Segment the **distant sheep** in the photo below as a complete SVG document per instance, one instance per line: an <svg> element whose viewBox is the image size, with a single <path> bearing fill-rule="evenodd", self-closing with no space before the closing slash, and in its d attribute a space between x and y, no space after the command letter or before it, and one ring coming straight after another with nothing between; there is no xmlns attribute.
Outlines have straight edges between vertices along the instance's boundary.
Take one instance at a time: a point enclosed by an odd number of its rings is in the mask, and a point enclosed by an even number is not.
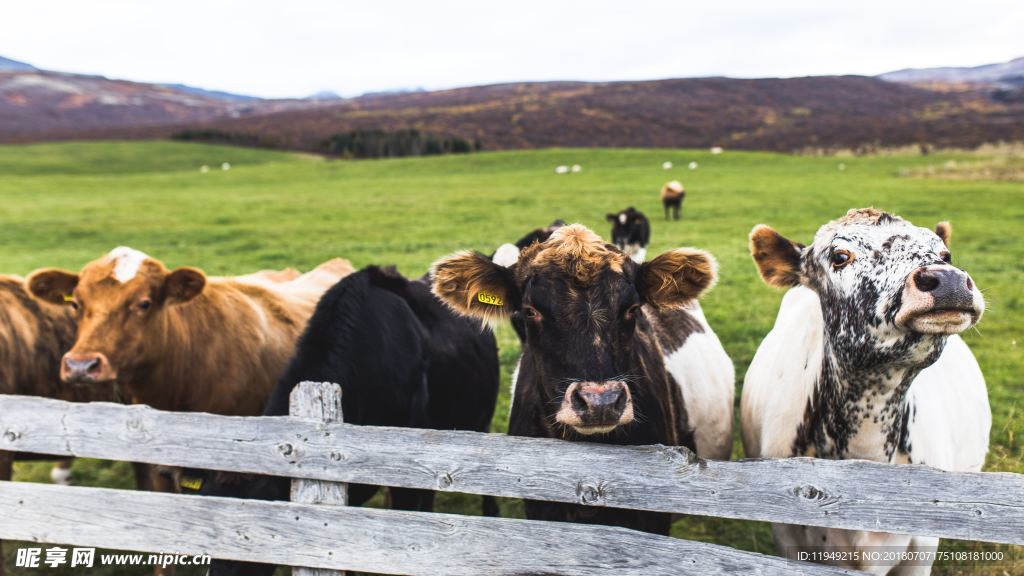
<svg viewBox="0 0 1024 576"><path fill-rule="evenodd" d="M723 148L718 146L715 146L710 148L710 153L713 155L718 155L723 153Z"/></svg>
<svg viewBox="0 0 1024 576"><path fill-rule="evenodd" d="M209 166L207 165L202 165L199 170L200 172L204 174L209 172Z"/></svg>
<svg viewBox="0 0 1024 576"><path fill-rule="evenodd" d="M569 173L570 169L570 167L565 165L559 165L554 170L556 174L565 174Z"/></svg>
<svg viewBox="0 0 1024 576"><path fill-rule="evenodd" d="M231 169L231 164L228 162L223 162L221 166L222 171L227 171Z"/></svg>
<svg viewBox="0 0 1024 576"><path fill-rule="evenodd" d="M661 197L664 209L665 219L669 220L669 210L672 209L674 219L679 221L681 206L685 196L685 190L681 182L674 180L665 184L661 191Z"/></svg>
<svg viewBox="0 0 1024 576"><path fill-rule="evenodd" d="M673 163L669 161L665 161L664 163L663 161L662 167L664 170L668 170L673 168Z"/></svg>
<svg viewBox="0 0 1024 576"><path fill-rule="evenodd" d="M574 173L580 173L582 170L582 166L578 164L574 164L571 168L571 172Z"/></svg>
<svg viewBox="0 0 1024 576"><path fill-rule="evenodd" d="M698 164L696 161L692 161L688 164L688 168L691 170L695 170L698 168Z"/></svg>

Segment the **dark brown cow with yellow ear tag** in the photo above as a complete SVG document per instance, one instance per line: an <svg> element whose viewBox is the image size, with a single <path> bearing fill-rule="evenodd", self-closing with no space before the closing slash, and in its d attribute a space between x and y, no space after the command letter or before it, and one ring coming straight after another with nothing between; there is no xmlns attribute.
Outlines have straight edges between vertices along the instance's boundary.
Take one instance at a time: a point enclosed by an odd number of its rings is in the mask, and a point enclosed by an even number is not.
<svg viewBox="0 0 1024 576"><path fill-rule="evenodd" d="M555 229L547 240L529 245L510 261L496 263L480 253L462 252L436 262L433 268L433 292L457 312L492 324L511 317L521 328L523 351L515 379L509 434L619 444L662 444L687 446L707 458L729 458L732 444L733 367L696 301L716 280L716 262L707 252L689 248L674 249L640 265L580 224ZM671 517L665 514L595 508L552 503L526 502L529 518L621 525L667 534Z"/></svg>

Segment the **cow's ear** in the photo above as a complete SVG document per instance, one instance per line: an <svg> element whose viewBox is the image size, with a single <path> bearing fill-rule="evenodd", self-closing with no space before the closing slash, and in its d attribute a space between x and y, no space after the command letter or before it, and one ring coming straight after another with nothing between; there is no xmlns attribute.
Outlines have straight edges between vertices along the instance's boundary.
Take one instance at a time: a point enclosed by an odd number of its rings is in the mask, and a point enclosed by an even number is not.
<svg viewBox="0 0 1024 576"><path fill-rule="evenodd" d="M768 226L761 224L752 229L750 236L750 251L764 282L771 286L788 288L799 284L801 275L801 260L803 245L790 241Z"/></svg>
<svg viewBox="0 0 1024 576"><path fill-rule="evenodd" d="M26 286L29 292L37 298L51 303L62 304L69 300L79 280L78 275L53 268L38 270L30 274L26 280Z"/></svg>
<svg viewBox="0 0 1024 576"><path fill-rule="evenodd" d="M510 299L514 291L512 271L477 252L466 251L457 253L433 263L431 272L433 293L455 311L460 314L480 319L489 323L495 323L508 317L512 311Z"/></svg>
<svg viewBox="0 0 1024 576"><path fill-rule="evenodd" d="M206 278L203 272L197 269L189 267L184 267L173 270L166 278L164 289L165 298L168 303L182 303L190 301L199 295L203 290L206 284Z"/></svg>
<svg viewBox="0 0 1024 576"><path fill-rule="evenodd" d="M617 219L617 214L607 213L606 216L606 220L610 222L615 222Z"/></svg>
<svg viewBox="0 0 1024 576"><path fill-rule="evenodd" d="M950 222L946 221L941 221L936 226L935 233L939 236L948 248L950 245L952 234L952 228Z"/></svg>
<svg viewBox="0 0 1024 576"><path fill-rule="evenodd" d="M713 257L705 251L691 248L680 248L660 255L652 260L639 266L637 287L643 299L656 308L678 308L701 296L705 291L713 285L717 277L717 264Z"/></svg>

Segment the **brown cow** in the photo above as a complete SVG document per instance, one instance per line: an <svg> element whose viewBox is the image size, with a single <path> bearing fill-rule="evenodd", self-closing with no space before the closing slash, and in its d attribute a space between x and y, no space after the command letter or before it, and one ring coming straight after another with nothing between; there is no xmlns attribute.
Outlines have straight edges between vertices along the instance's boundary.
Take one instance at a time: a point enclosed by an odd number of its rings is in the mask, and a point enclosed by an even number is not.
<svg viewBox="0 0 1024 576"><path fill-rule="evenodd" d="M668 220L670 207L672 211L673 219L679 220L681 207L686 194L685 190L681 182L674 180L665 184L661 191L661 199L663 204L665 215L665 219Z"/></svg>
<svg viewBox="0 0 1024 576"><path fill-rule="evenodd" d="M12 394L48 397L71 401L111 400L112 387L71 387L61 384L59 376L59 363L62 354L70 348L74 340L75 326L74 318L64 306L57 306L33 298L25 287L23 278L15 276L0 275L0 394ZM63 459L52 469L51 478L57 483L67 483L70 479L69 460ZM12 477L13 453L0 452L0 480L9 481ZM2 552L0 552L0 574L3 573Z"/></svg>
<svg viewBox="0 0 1024 576"><path fill-rule="evenodd" d="M201 270L185 267L169 270L158 260L124 246L86 265L78 275L54 269L35 271L27 281L32 294L51 302L67 302L78 311L77 339L60 364L61 379L70 383L100 383L116 381L129 402L146 404L162 410L198 411L229 415L259 415L268 395L291 355L296 341L323 292L353 270L348 262L337 258L298 278L279 283L273 274L259 273L241 278L207 278Z"/></svg>

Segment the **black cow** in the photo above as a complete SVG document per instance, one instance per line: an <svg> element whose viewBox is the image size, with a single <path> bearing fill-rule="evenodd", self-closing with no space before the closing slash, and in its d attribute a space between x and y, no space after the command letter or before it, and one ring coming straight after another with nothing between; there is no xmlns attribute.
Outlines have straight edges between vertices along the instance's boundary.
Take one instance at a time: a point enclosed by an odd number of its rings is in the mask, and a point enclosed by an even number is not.
<svg viewBox="0 0 1024 576"><path fill-rule="evenodd" d="M650 238L650 223L647 217L630 205L627 209L614 213L608 213L605 219L612 223L612 242L621 250L636 262L641 263L645 260L647 248Z"/></svg>
<svg viewBox="0 0 1024 576"><path fill-rule="evenodd" d="M662 444L698 448L702 430L715 430L707 445L731 444L733 374L731 363L694 301L715 281L714 259L703 251L679 248L639 265L581 225L570 225L556 230L546 242L528 245L511 265L498 264L480 253L460 252L434 264L434 292L460 314L493 322L510 318L522 341L522 354L514 390L509 430L512 435L622 444ZM666 535L670 529L670 514L526 501L525 508L528 518L626 526ZM709 398L725 399L709 405Z"/></svg>
<svg viewBox="0 0 1024 576"><path fill-rule="evenodd" d="M296 354L269 399L265 415L286 415L289 410L289 394L300 381L323 381L339 383L343 388L342 405L344 421L353 424L487 432L494 411L499 382L499 367L495 337L490 330L482 330L478 322L455 315L430 293L429 279L407 280L392 270L372 266L347 276L325 293L298 344ZM202 494L273 500L288 500L289 479L216 473L202 488ZM391 504L394 509L432 511L434 491L390 488ZM211 568L210 574L271 574L274 567L216 560ZM378 486L349 484L349 505L360 506L377 493ZM497 507L493 498L484 498L484 514L497 516Z"/></svg>

